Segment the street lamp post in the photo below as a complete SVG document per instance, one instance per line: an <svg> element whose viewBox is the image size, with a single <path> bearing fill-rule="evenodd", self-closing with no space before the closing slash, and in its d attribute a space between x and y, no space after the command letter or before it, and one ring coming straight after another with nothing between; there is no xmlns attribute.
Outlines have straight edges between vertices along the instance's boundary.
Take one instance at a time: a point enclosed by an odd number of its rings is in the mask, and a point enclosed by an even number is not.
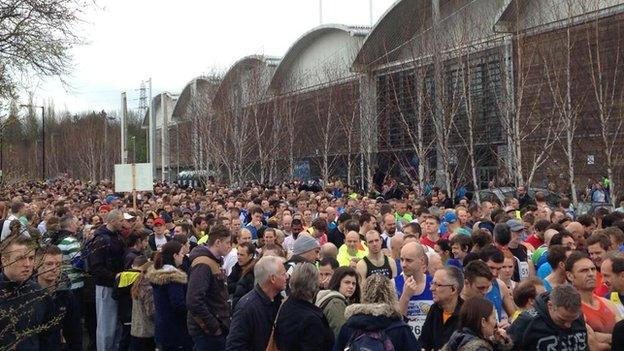
<svg viewBox="0 0 624 351"><path fill-rule="evenodd" d="M21 104L20 107L35 108L41 108L42 120L42 178L45 182L46 178L46 163L45 158L46 154L45 141L45 107L43 106L39 106L28 104Z"/></svg>
<svg viewBox="0 0 624 351"><path fill-rule="evenodd" d="M132 162L133 164L136 163L136 136L132 136L131 139L133 147L133 153Z"/></svg>

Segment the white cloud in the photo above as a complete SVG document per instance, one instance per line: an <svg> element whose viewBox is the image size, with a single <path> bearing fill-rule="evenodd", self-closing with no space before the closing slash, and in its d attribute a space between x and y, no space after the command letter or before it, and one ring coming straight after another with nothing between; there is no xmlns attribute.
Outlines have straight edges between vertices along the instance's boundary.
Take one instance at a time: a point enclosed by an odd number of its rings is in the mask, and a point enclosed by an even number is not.
<svg viewBox="0 0 624 351"><path fill-rule="evenodd" d="M296 39L319 24L318 0L179 0L175 1L153 0L99 0L100 8L90 10L86 17L86 24L81 26L80 33L89 43L73 50L75 68L71 77L67 78L72 88L69 92L55 79L48 79L42 83L36 93L38 99L53 99L58 109L66 108L73 112L85 110L115 110L119 108L121 91L127 91L129 96L129 109L138 106L138 89L142 80L152 77L154 85L154 93L165 90L178 93L190 79L215 69L224 71L239 58L252 54L262 54L282 56ZM324 0L323 5L323 22L368 25L369 19L369 0ZM390 0L374 0L373 17L375 22L394 1Z"/></svg>

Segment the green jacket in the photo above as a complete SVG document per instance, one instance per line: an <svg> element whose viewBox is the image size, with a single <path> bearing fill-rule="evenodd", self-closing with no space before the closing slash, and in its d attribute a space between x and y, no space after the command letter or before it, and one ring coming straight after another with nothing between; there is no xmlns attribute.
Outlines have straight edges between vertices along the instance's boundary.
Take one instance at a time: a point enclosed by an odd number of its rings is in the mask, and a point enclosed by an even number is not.
<svg viewBox="0 0 624 351"><path fill-rule="evenodd" d="M345 315L345 311L347 304L346 298L339 292L332 290L322 290L317 294L316 305L321 308L329 323L330 328L333 330L335 337L337 337L341 328L346 321Z"/></svg>

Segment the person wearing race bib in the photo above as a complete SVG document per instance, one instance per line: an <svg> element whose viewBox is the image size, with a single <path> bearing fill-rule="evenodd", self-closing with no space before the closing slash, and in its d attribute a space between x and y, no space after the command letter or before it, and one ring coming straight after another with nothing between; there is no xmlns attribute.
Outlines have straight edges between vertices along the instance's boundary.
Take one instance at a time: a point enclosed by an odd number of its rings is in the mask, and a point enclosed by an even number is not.
<svg viewBox="0 0 624 351"><path fill-rule="evenodd" d="M357 263L356 268L362 283L366 280L367 277L374 274L380 274L392 279L397 275L396 262L384 254L382 250L382 241L379 232L372 230L365 234L366 243L370 253Z"/></svg>
<svg viewBox="0 0 624 351"><path fill-rule="evenodd" d="M508 250L516 257L518 263L515 268L512 280L519 281L535 276L535 267L529 263L529 249L522 243L522 238L526 232L526 229L524 225L521 221L514 219L506 221L506 224L509 228L511 235L511 239L507 246Z"/></svg>
<svg viewBox="0 0 624 351"><path fill-rule="evenodd" d="M395 282L398 298L399 296L399 310L408 320L408 324L412 329L416 338L420 337L422 327L425 321L430 308L433 303L433 298L431 290L431 285L432 277L425 273L428 264L426 255L422 245L415 242L409 242L402 247L401 254L401 261L402 273L396 277Z"/></svg>
<svg viewBox="0 0 624 351"><path fill-rule="evenodd" d="M493 277L491 284L491 288L484 296L494 304L497 314L498 321L500 322L505 320L512 316L516 309L517 309L513 301L512 294L503 281L497 278L500 271L503 265L504 259L503 252L493 245L487 245L479 253L481 261L484 261L489 268Z"/></svg>

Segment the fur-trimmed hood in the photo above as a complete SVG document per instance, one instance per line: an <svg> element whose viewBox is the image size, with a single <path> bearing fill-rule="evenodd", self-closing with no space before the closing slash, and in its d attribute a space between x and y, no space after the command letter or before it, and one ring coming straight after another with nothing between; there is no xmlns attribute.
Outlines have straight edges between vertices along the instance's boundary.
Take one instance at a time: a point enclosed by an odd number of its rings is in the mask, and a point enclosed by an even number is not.
<svg viewBox="0 0 624 351"><path fill-rule="evenodd" d="M147 270L146 276L150 283L157 285L165 285L171 283L187 284L188 280L187 274L180 270L170 265L165 265L160 269L155 269L151 267Z"/></svg>
<svg viewBox="0 0 624 351"><path fill-rule="evenodd" d="M374 304L354 304L347 307L345 311L345 318L349 319L350 317L358 315L364 315L374 317L385 317L391 319L397 319L402 320L402 316L397 309L388 304L382 303L378 303Z"/></svg>

